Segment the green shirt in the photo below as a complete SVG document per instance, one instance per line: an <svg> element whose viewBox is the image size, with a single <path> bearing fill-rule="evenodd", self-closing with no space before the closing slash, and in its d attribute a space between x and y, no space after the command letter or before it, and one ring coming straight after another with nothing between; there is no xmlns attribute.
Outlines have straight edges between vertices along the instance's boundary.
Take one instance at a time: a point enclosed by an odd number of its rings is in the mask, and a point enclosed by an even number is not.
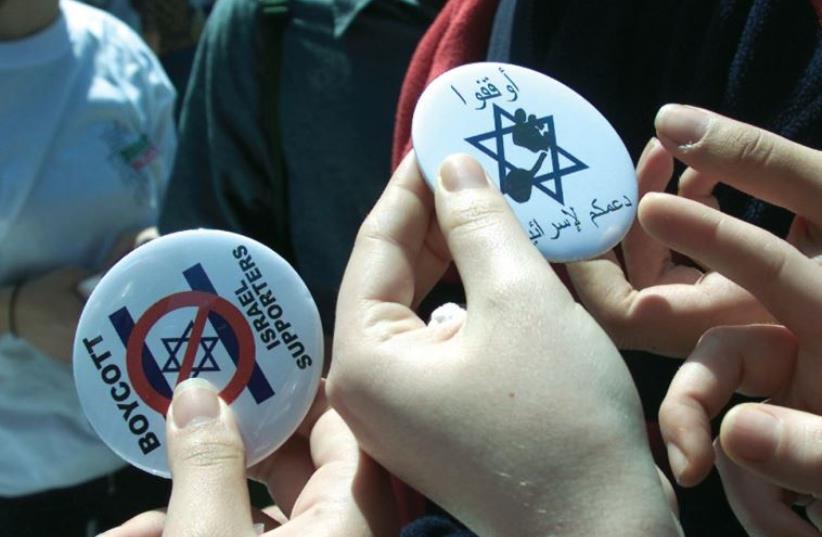
<svg viewBox="0 0 822 537"><path fill-rule="evenodd" d="M210 17L197 52L181 118L178 155L160 219L161 233L204 226L238 232L267 244L289 260L305 280L319 306L327 331L333 326L333 310L338 287L357 229L390 175L390 153L396 102L409 59L442 0L299 0L288 3L282 0L219 0Z"/></svg>

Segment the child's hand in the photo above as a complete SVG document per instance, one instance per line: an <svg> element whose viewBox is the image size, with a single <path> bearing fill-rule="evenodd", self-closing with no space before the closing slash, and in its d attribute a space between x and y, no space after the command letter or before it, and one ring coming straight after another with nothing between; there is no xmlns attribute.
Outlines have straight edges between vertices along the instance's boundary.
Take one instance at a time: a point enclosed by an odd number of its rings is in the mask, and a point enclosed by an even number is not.
<svg viewBox="0 0 822 537"><path fill-rule="evenodd" d="M577 304L527 237L500 193L491 187L478 164L467 156L452 157L443 165L435 203L411 156L407 157L361 228L340 290L329 391L333 405L350 425L363 448L381 464L454 514L480 535L675 535L675 525L648 449L638 397L616 348L592 318ZM428 326L411 309L444 271L453 256L466 290L467 313Z"/></svg>
<svg viewBox="0 0 822 537"><path fill-rule="evenodd" d="M650 351L671 356L687 356L703 333L713 326L773 322L772 316L748 292L718 273L675 262L668 247L649 236L637 220L621 245L625 266L624 273L613 251L599 259L568 265L569 273L584 305L602 325L620 348ZM783 186L786 180L820 173L821 166L815 152L752 127L697 108L675 105L662 107L655 123L660 141L651 140L637 166L640 195L663 190L671 177L673 166L672 155L690 166L679 179L679 195L717 207L711 191L718 181L781 205L787 196L798 205L787 205L799 214L816 216L822 214L814 205L819 199L801 199L808 194L796 193L796 186ZM821 241L807 234L820 228L807 229L801 221L794 225L788 240L807 253L814 255Z"/></svg>
<svg viewBox="0 0 822 537"><path fill-rule="evenodd" d="M817 414L822 413L822 391L818 390L822 372L822 331L818 328L822 307L822 266L795 247L765 231L690 200L662 194L652 194L641 202L639 218L649 235L718 272L753 293L783 326L763 325L721 327L708 331L675 377L660 411L660 423L674 474L684 486L700 482L711 468L714 457L709 420L717 415L736 390L752 396L769 397L773 403ZM798 214L791 233L792 240L813 255L822 217L822 154L751 127L723 120L712 127L726 132L731 149L724 153L718 146L704 150L695 146L689 158L702 164L727 160L731 150L739 149L734 179L726 181L740 189L782 206ZM761 475L779 475L774 481L764 481L721 457L718 462L731 503L744 525L756 535L795 535L818 534L789 509L795 495L785 493L782 488L802 493L809 492L807 477L779 471L777 463L806 450L810 439L794 439L757 455L749 451L763 444L750 442L751 435L767 436L764 427L742 429L741 422L731 419L732 425L724 426L719 445L731 459ZM776 408L770 414L776 416L782 411Z"/></svg>

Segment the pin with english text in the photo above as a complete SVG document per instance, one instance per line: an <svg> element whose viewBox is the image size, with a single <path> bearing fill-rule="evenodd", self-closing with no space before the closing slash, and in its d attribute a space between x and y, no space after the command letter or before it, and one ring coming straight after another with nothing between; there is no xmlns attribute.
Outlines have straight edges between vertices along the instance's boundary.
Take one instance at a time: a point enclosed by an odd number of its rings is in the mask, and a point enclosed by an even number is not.
<svg viewBox="0 0 822 537"><path fill-rule="evenodd" d="M246 446L248 466L263 459L288 439L305 417L319 387L323 358L323 335L318 310L305 284L287 262L262 244L242 236L215 230L195 230L166 235L143 245L119 261L95 286L83 310L74 343L74 376L81 404L93 428L109 447L128 462L153 474L170 477L165 448L165 420L175 386L190 377L205 379L217 388L222 399L233 409Z"/></svg>
<svg viewBox="0 0 822 537"><path fill-rule="evenodd" d="M616 246L628 231L636 214L637 184L633 163L618 134L601 113L582 97L563 84L538 72L515 65L487 62L464 65L448 71L430 83L417 102L412 122L412 141L420 168L431 187L435 186L440 165L452 153L466 153L477 159L490 179L504 195L532 242L549 261L566 262L592 258Z"/></svg>

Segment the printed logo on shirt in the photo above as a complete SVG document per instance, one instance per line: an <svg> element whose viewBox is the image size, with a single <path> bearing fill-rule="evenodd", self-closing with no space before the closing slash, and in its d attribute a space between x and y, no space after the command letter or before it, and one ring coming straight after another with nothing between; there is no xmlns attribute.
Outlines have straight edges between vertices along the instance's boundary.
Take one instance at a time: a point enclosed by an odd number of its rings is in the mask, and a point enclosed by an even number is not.
<svg viewBox="0 0 822 537"><path fill-rule="evenodd" d="M108 159L118 172L121 178L135 190L135 200L143 202L151 198L153 182L148 167L159 157L159 151L145 133L135 132L118 122L114 122L103 132L103 138L109 149Z"/></svg>

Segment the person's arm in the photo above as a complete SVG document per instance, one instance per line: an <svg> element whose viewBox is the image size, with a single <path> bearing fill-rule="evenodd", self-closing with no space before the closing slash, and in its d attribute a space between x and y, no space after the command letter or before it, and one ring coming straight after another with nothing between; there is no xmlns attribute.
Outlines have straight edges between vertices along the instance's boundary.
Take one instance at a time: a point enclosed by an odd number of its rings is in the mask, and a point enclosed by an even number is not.
<svg viewBox="0 0 822 537"><path fill-rule="evenodd" d="M274 15L266 15L257 0L220 0L210 16L197 51L180 121L178 152L161 213L159 227L162 234L185 229L207 227L239 232L274 247L282 253L287 244L285 187L282 159L276 133L276 118L272 115L277 96L278 46L282 22Z"/></svg>
<svg viewBox="0 0 822 537"><path fill-rule="evenodd" d="M71 360L74 335L84 302L77 289L78 283L89 276L86 271L71 267L64 267L20 283L15 287L11 286L0 288L0 305L4 309L0 313L0 334L9 333L13 321L16 336L23 339L46 355L69 364Z"/></svg>

